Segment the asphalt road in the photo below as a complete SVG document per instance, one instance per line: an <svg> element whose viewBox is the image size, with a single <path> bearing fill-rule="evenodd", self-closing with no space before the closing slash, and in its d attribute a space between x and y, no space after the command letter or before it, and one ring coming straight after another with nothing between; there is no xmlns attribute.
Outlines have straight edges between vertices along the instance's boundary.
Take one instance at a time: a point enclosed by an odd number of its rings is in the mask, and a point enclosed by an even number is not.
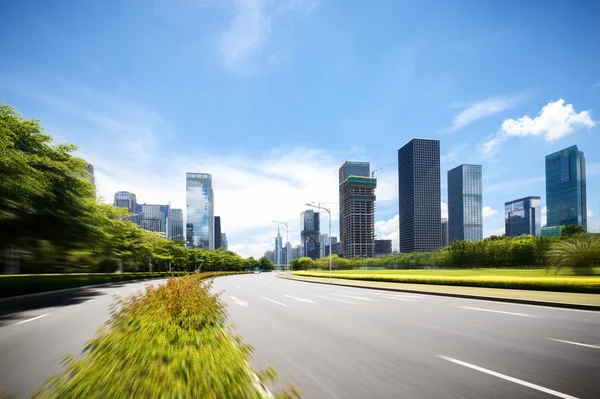
<svg viewBox="0 0 600 399"><path fill-rule="evenodd" d="M600 398L600 312L579 311L436 296L402 294L375 290L322 285L283 280L271 273L216 278L213 286L227 303L230 319L245 342L254 346L253 365L257 368L271 365L279 372L279 387L292 382L306 398L581 398ZM0 393L7 392L15 398L26 398L38 389L46 378L60 369L59 359L66 352L80 353L82 346L107 319L114 294L128 295L151 283L120 283L109 287L86 289L73 293L12 305L0 305Z"/></svg>

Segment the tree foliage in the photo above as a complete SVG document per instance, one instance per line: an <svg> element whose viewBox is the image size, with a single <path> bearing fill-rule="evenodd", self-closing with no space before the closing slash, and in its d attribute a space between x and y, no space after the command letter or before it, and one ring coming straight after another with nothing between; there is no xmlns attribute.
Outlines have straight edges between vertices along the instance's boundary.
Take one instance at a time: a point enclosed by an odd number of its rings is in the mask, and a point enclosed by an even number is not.
<svg viewBox="0 0 600 399"><path fill-rule="evenodd" d="M561 229L561 237L565 238L572 237L575 235L585 233L585 229L581 226L572 224L565 226Z"/></svg>

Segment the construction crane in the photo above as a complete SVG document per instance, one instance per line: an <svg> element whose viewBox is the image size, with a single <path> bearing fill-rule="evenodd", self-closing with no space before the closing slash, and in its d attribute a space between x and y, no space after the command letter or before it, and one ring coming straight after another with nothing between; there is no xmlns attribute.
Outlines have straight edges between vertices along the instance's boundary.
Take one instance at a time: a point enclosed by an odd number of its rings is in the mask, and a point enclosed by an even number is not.
<svg viewBox="0 0 600 399"><path fill-rule="evenodd" d="M375 172L378 172L390 166L395 164L395 161L394 163L390 163L372 171L371 172L371 177L374 178L375 176Z"/></svg>

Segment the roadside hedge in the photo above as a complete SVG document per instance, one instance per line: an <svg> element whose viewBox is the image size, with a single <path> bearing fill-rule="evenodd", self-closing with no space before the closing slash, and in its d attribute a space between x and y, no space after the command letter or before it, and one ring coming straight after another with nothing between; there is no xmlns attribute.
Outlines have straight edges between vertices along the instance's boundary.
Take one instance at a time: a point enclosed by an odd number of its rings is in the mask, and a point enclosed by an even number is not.
<svg viewBox="0 0 600 399"><path fill-rule="evenodd" d="M218 295L210 292L212 282L201 282L216 273L200 273L179 278L169 278L165 284L148 287L145 292L118 301L113 308L111 319L86 345L83 357L70 355L65 358L65 366L61 373L47 381L46 385L33 396L41 398L196 398L267 398L272 396L264 387L265 382L275 379L275 373L271 368L257 373L248 365L251 354L251 347L242 343L240 337L234 336L226 324L226 311ZM282 398L291 398L291 392L283 391L276 396Z"/></svg>
<svg viewBox="0 0 600 399"><path fill-rule="evenodd" d="M173 275L183 275L186 273L177 273L162 272L158 273L124 273L120 274L112 273L86 273L64 274L6 275L0 275L0 298L5 298L13 296L29 294L71 288L81 287L98 284L136 280L141 279L164 278Z"/></svg>
<svg viewBox="0 0 600 399"><path fill-rule="evenodd" d="M356 273L347 273L335 272L332 277L339 279L373 281L397 283L424 284L494 288L531 290L582 293L600 293L600 277L557 277L553 276L543 277L499 276L447 276L425 275L408 275L385 273L366 273L362 274ZM293 274L300 276L329 278L329 273L319 272L297 271Z"/></svg>

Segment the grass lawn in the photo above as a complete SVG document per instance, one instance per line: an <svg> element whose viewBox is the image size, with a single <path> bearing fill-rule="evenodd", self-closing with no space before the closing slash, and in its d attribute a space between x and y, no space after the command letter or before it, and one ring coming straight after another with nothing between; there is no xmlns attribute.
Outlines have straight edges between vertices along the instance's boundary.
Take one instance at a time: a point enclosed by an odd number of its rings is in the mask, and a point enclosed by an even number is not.
<svg viewBox="0 0 600 399"><path fill-rule="evenodd" d="M342 279L421 284L428 284L462 286L535 290L588 293L600 293L600 275L592 276L574 276L565 271L560 273L549 272L545 269L504 269L455 269L433 270L346 270L333 272L333 277ZM329 271L301 271L293 273L300 276L321 277L329 277Z"/></svg>

